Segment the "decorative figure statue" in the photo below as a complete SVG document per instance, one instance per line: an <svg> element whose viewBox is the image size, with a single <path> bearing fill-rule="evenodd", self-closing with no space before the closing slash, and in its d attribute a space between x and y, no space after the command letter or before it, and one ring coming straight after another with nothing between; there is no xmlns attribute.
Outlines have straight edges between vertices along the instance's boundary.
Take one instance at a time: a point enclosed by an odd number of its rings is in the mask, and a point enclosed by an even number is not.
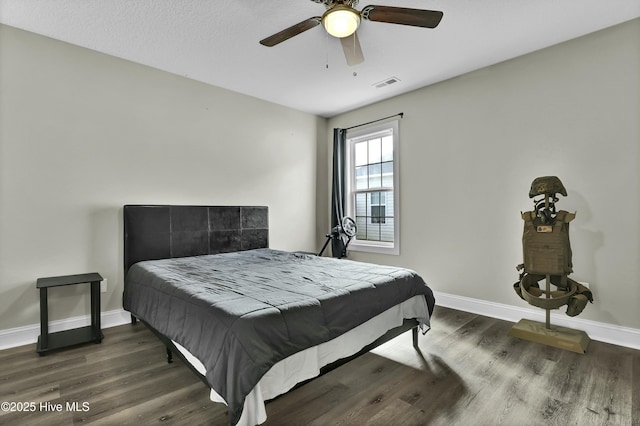
<svg viewBox="0 0 640 426"><path fill-rule="evenodd" d="M593 296L588 288L568 277L572 270L572 254L569 237L569 224L577 215L563 210L556 211L557 193L567 197L566 189L557 176L545 176L534 179L529 194L534 203L534 210L521 213L525 225L522 239L524 263L517 266L517 270L521 272L518 282L513 285L514 289L519 296L530 304L546 310L546 323L543 331L537 324L523 320L516 325L510 334L519 337L526 338L559 347L567 346L566 342L562 342L563 336L557 337L560 328L552 328L550 324L550 310L567 305L566 314L574 317L582 312L588 301L593 303ZM537 338L526 337L517 332L518 327L522 328L523 321L528 334L533 333ZM585 341L574 351L584 353L588 340L584 340L585 335L580 337ZM546 279L546 289L541 289L539 282ZM549 336L553 336L553 343L549 343ZM554 291L551 290L551 284L558 288ZM546 338L540 338L538 334L545 334ZM571 330L562 328L565 332Z"/></svg>

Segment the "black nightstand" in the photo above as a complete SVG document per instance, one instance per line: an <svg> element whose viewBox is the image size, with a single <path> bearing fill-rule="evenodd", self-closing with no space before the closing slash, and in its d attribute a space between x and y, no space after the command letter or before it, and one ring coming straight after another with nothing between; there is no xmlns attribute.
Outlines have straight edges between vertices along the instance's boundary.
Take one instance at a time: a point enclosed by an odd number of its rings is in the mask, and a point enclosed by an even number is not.
<svg viewBox="0 0 640 426"><path fill-rule="evenodd" d="M100 274L96 273L40 278L37 281L36 288L40 289L40 310L41 334L38 339L37 346L37 352L41 355L46 352L65 347L90 342L100 343L104 337L101 331L100 316L100 283L103 279ZM49 334L48 329L48 298L47 292L49 288L77 284L90 284L91 290L91 325L84 327Z"/></svg>

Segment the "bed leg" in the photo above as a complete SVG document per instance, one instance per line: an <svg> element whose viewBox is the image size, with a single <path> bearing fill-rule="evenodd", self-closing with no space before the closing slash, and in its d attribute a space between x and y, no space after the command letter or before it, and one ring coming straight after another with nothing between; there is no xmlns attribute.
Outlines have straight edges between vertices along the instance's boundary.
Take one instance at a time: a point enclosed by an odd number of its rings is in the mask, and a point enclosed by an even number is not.
<svg viewBox="0 0 640 426"><path fill-rule="evenodd" d="M137 318L132 314L130 314L131 320L131 324L134 325L137 323Z"/></svg>
<svg viewBox="0 0 640 426"><path fill-rule="evenodd" d="M418 340L418 327L414 327L412 330L413 347L416 349L419 349Z"/></svg>
<svg viewBox="0 0 640 426"><path fill-rule="evenodd" d="M166 347L167 361L167 363L172 363L173 361L173 356L172 352L169 347Z"/></svg>

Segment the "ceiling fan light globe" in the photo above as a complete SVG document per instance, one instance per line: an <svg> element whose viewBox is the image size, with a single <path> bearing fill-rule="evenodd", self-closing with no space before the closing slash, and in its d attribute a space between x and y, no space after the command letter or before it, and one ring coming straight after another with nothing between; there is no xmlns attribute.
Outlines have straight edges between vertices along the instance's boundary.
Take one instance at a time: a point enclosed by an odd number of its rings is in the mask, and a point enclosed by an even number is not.
<svg viewBox="0 0 640 426"><path fill-rule="evenodd" d="M346 7L339 7L338 5L326 12L322 18L323 25L328 33L333 36L339 38L347 37L353 34L360 24L360 15L354 9Z"/></svg>

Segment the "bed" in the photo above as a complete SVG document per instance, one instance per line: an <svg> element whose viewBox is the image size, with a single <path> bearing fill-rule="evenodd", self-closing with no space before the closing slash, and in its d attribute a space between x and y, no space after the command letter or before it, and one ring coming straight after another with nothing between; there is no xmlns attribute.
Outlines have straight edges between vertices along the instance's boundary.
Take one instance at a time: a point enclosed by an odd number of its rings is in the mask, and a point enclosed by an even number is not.
<svg viewBox="0 0 640 426"><path fill-rule="evenodd" d="M268 208L261 206L205 206L127 205L123 208L124 224L124 264L125 278L123 307L132 314L132 322L139 320L152 330L166 346L169 360L173 354L183 359L211 390L211 400L227 404L230 424L253 425L266 421L265 402L410 329L416 349L419 327L426 333L435 302L431 290L415 272L406 269L269 249Z"/></svg>

